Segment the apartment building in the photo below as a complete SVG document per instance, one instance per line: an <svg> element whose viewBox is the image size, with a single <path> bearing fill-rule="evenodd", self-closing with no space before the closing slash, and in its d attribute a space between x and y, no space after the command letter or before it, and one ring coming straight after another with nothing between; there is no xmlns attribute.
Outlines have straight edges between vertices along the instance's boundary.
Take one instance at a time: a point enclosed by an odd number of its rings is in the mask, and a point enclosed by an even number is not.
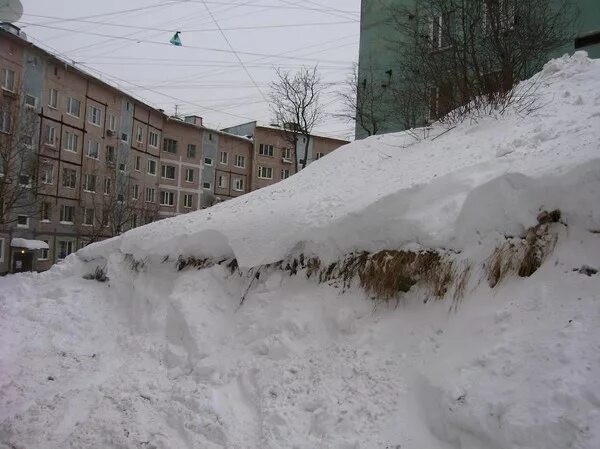
<svg viewBox="0 0 600 449"><path fill-rule="evenodd" d="M289 177L301 169L304 164L306 137L276 125L265 125L255 121L223 129L227 132L246 137L253 140L252 157L254 164L250 181L252 191L276 183ZM338 148L348 143L347 141L318 135L310 135L306 157L306 166Z"/></svg>
<svg viewBox="0 0 600 449"><path fill-rule="evenodd" d="M13 204L0 196L0 274L23 271L42 271L89 243L115 236L127 230L153 221L204 208L287 178L296 172L294 158L303 158L303 142L297 142L298 151L286 144L281 128L259 125L254 122L223 130L205 128L201 116L173 117L94 77L52 54L32 44L16 26L0 23L0 193L19 187L26 192ZM348 142L311 135L307 163L311 162ZM18 163L7 164L4 160L15 153L18 148ZM25 164L25 160L35 162L34 167Z"/></svg>

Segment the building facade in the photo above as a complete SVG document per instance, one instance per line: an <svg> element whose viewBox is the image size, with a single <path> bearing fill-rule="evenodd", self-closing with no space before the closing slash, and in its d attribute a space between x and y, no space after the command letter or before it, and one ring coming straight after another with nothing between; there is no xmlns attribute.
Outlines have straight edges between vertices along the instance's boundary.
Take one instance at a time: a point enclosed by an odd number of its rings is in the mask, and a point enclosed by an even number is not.
<svg viewBox="0 0 600 449"><path fill-rule="evenodd" d="M305 154L306 137L291 132L275 125L263 125L255 121L228 128L223 131L246 137L253 141L252 155L253 165L250 182L251 190L259 189L286 179L300 170L302 166L307 165L330 153L336 149L348 143L347 141L316 135L309 136L308 148Z"/></svg>
<svg viewBox="0 0 600 449"><path fill-rule="evenodd" d="M295 151L285 150L276 129L248 124L226 130L217 130L204 127L201 116L173 117L92 76L29 42L19 29L9 24L0 24L0 274L23 271L42 271L89 243L115 236L129 229L160 219L204 208L276 182L293 174ZM309 162L318 158L347 142L311 136ZM268 145L272 149L269 156L263 154Z"/></svg>
<svg viewBox="0 0 600 449"><path fill-rule="evenodd" d="M392 86L402 78L403 63L394 47L398 32L394 24L393 11L415 9L415 0L361 0L361 16L358 79L358 90L359 94L373 88L376 92L379 107L375 113L378 126L378 133L396 132L405 129L405 126L394 110L395 102ZM573 37L563 46L555 50L548 58L559 56L565 53L572 53L577 50L586 50L592 59L600 57L600 0L580 0L574 3L578 11L578 19L572 24L573 28L567 32ZM369 134L358 123L355 132L356 138L364 138ZM548 8L562 0L548 0ZM491 0L473 0L473 3L489 1ZM429 105L425 105L422 110L429 110ZM509 2L515 0L496 0L502 2ZM431 99L423 99L426 104ZM421 121L426 122L426 116Z"/></svg>

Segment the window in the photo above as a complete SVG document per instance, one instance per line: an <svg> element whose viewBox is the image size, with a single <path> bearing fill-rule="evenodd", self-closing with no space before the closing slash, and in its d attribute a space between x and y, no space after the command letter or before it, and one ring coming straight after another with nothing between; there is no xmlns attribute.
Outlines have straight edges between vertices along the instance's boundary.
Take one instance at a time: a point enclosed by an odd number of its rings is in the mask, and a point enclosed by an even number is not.
<svg viewBox="0 0 600 449"><path fill-rule="evenodd" d="M44 184L52 184L53 182L53 166L49 165L43 167L42 182Z"/></svg>
<svg viewBox="0 0 600 449"><path fill-rule="evenodd" d="M124 143L129 143L129 137L127 133L122 133L121 136L121 141L126 142Z"/></svg>
<svg viewBox="0 0 600 449"><path fill-rule="evenodd" d="M122 194L118 194L117 196L117 200L119 203L123 203L124 201L124 195Z"/></svg>
<svg viewBox="0 0 600 449"><path fill-rule="evenodd" d="M59 243L59 249L57 259L61 260L65 259L67 256L73 252L73 241L67 241L61 240L57 243Z"/></svg>
<svg viewBox="0 0 600 449"><path fill-rule="evenodd" d="M235 166L239 168L245 168L245 156L241 155L236 155L235 162Z"/></svg>
<svg viewBox="0 0 600 449"><path fill-rule="evenodd" d="M291 149L289 148L285 148L283 149L282 150L282 158L288 161L291 161Z"/></svg>
<svg viewBox="0 0 600 449"><path fill-rule="evenodd" d="M89 192L95 192L96 182L96 175L90 174L84 174L83 177L83 190Z"/></svg>
<svg viewBox="0 0 600 449"><path fill-rule="evenodd" d="M493 2L489 0L483 0L482 2L481 19L482 27L485 34L497 31L505 31L513 28L515 24L515 4L514 0L497 0Z"/></svg>
<svg viewBox="0 0 600 449"><path fill-rule="evenodd" d="M209 141L212 141L213 140L213 136L212 133L209 133L208 138L209 136Z"/></svg>
<svg viewBox="0 0 600 449"><path fill-rule="evenodd" d="M49 202L42 202L41 205L40 219L45 222L49 222L51 218L51 203Z"/></svg>
<svg viewBox="0 0 600 449"><path fill-rule="evenodd" d="M32 136L27 135L23 135L22 138L23 145L30 148L33 146L33 140Z"/></svg>
<svg viewBox="0 0 600 449"><path fill-rule="evenodd" d="M4 260L4 244L5 240L4 239L0 239L0 262L3 262Z"/></svg>
<svg viewBox="0 0 600 449"><path fill-rule="evenodd" d="M155 189L153 188L147 187L146 190L146 202L155 202Z"/></svg>
<svg viewBox="0 0 600 449"><path fill-rule="evenodd" d="M62 205L60 211L60 222L63 223L72 224L74 220L75 208L76 207L72 206Z"/></svg>
<svg viewBox="0 0 600 449"><path fill-rule="evenodd" d="M26 174L22 174L20 175L19 176L19 185L23 187L30 187L30 176Z"/></svg>
<svg viewBox="0 0 600 449"><path fill-rule="evenodd" d="M186 169L186 173L185 178L186 182L193 182L194 180L194 169Z"/></svg>
<svg viewBox="0 0 600 449"><path fill-rule="evenodd" d="M227 186L227 178L223 175L219 175L217 181L217 186L220 188L226 188Z"/></svg>
<svg viewBox="0 0 600 449"><path fill-rule="evenodd" d="M204 159L204 164L208 166L212 166L213 165L213 161L212 158L206 157Z"/></svg>
<svg viewBox="0 0 600 449"><path fill-rule="evenodd" d="M134 168L136 172L141 170L141 156L135 156Z"/></svg>
<svg viewBox="0 0 600 449"><path fill-rule="evenodd" d="M186 208L192 208L193 198L194 197L190 194L185 194L184 196L183 207Z"/></svg>
<svg viewBox="0 0 600 449"><path fill-rule="evenodd" d="M203 182L202 186L203 186L204 189L211 189L211 183L209 182Z"/></svg>
<svg viewBox="0 0 600 449"><path fill-rule="evenodd" d="M99 159L99 144L98 142L94 142L90 140L89 139L86 154L86 156L95 159Z"/></svg>
<svg viewBox="0 0 600 449"><path fill-rule="evenodd" d="M77 176L76 174L76 170L68 168L64 168L63 171L63 178L62 183L63 187L70 188L75 188L76 186L76 180Z"/></svg>
<svg viewBox="0 0 600 449"><path fill-rule="evenodd" d="M90 242L86 240L80 240L79 247L79 249L81 249L85 247L90 244Z"/></svg>
<svg viewBox="0 0 600 449"><path fill-rule="evenodd" d="M2 85L3 89L13 92L14 92L15 86L15 73L13 70L5 68L3 71L3 83Z"/></svg>
<svg viewBox="0 0 600 449"><path fill-rule="evenodd" d="M88 226L92 226L94 223L95 213L95 209L91 208L84 208L83 211L83 225Z"/></svg>
<svg viewBox="0 0 600 449"><path fill-rule="evenodd" d="M321 152L317 152L319 153L316 153L316 157L315 160L317 160L323 157L324 155L325 154Z"/></svg>
<svg viewBox="0 0 600 449"><path fill-rule="evenodd" d="M237 191L244 191L244 179L242 178L234 178L234 190Z"/></svg>
<svg viewBox="0 0 600 449"><path fill-rule="evenodd" d="M429 109L428 113L429 117L429 120L433 120L437 119L439 115L440 91L439 87L434 87L430 89L429 105Z"/></svg>
<svg viewBox="0 0 600 449"><path fill-rule="evenodd" d="M20 228L28 228L29 226L29 217L25 215L18 215L17 218L17 227Z"/></svg>
<svg viewBox="0 0 600 449"><path fill-rule="evenodd" d="M72 116L79 118L80 117L81 107L81 101L70 97L68 98L67 107L67 113Z"/></svg>
<svg viewBox="0 0 600 449"><path fill-rule="evenodd" d="M112 164L115 163L115 150L114 146L108 145L106 148L106 158L107 162Z"/></svg>
<svg viewBox="0 0 600 449"><path fill-rule="evenodd" d="M140 191L140 187L138 184L134 184L136 185L133 185L133 195L132 195L135 200L139 199Z"/></svg>
<svg viewBox="0 0 600 449"><path fill-rule="evenodd" d="M226 152L221 152L220 155L220 163L223 164L227 164L228 162L228 153Z"/></svg>
<svg viewBox="0 0 600 449"><path fill-rule="evenodd" d="M260 144L259 147L259 155L268 156L272 157L273 155L273 145Z"/></svg>
<svg viewBox="0 0 600 449"><path fill-rule="evenodd" d="M57 90L53 88L49 90L48 102L48 106L54 109L56 109L58 105L58 92Z"/></svg>
<svg viewBox="0 0 600 449"><path fill-rule="evenodd" d="M151 130L150 132L149 130L149 146L156 148L158 148L159 136L159 134Z"/></svg>
<svg viewBox="0 0 600 449"><path fill-rule="evenodd" d="M196 145L194 144L188 144L187 149L187 157L190 158L195 158L196 156Z"/></svg>
<svg viewBox="0 0 600 449"><path fill-rule="evenodd" d="M32 108L36 108L37 106L37 98L34 96L29 94L25 94L24 98L24 102L25 106Z"/></svg>
<svg viewBox="0 0 600 449"><path fill-rule="evenodd" d="M429 20L429 41L433 50L441 49L449 47L451 44L451 31L450 27L452 22L449 13L432 16Z"/></svg>
<svg viewBox="0 0 600 449"><path fill-rule="evenodd" d="M48 260L49 258L49 249L47 248L42 248L41 250L40 248L40 253L38 259L39 261ZM47 244L50 242L47 240L42 240Z"/></svg>
<svg viewBox="0 0 600 449"><path fill-rule="evenodd" d="M259 166L258 169L258 177L264 179L272 179L272 173L273 169L270 167Z"/></svg>
<svg viewBox="0 0 600 449"><path fill-rule="evenodd" d="M157 171L157 164L156 160L150 160L149 158L147 166L147 173L152 175L156 175Z"/></svg>
<svg viewBox="0 0 600 449"><path fill-rule="evenodd" d="M109 115L108 125L108 129L114 132L115 130L116 132L116 116L112 114Z"/></svg>
<svg viewBox="0 0 600 449"><path fill-rule="evenodd" d="M171 179L175 179L175 166L167 165L162 165L162 170L161 174L162 178Z"/></svg>
<svg viewBox="0 0 600 449"><path fill-rule="evenodd" d="M285 169L281 170L281 178L282 180L286 179L290 177L290 170L288 169Z"/></svg>
<svg viewBox="0 0 600 449"><path fill-rule="evenodd" d="M11 127L11 112L9 108L0 108L0 131L6 133L10 133Z"/></svg>
<svg viewBox="0 0 600 449"><path fill-rule="evenodd" d="M70 132L66 132L65 137L65 150L71 151L73 152L77 152L78 144L78 135Z"/></svg>
<svg viewBox="0 0 600 449"><path fill-rule="evenodd" d="M143 128L140 126L137 127L136 136L136 140L139 144L140 143L143 141Z"/></svg>
<svg viewBox="0 0 600 449"><path fill-rule="evenodd" d="M111 179L109 178L105 178L104 183L104 187L103 191L105 195L109 195L111 192Z"/></svg>
<svg viewBox="0 0 600 449"><path fill-rule="evenodd" d="M125 173L126 171L126 165L125 163L121 163L120 162L119 167L120 172Z"/></svg>
<svg viewBox="0 0 600 449"><path fill-rule="evenodd" d="M166 191L160 191L160 203L161 205L172 206L174 205L174 192Z"/></svg>
<svg viewBox="0 0 600 449"><path fill-rule="evenodd" d="M46 127L46 144L53 147L55 146L56 138L56 129L54 126L48 125Z"/></svg>
<svg viewBox="0 0 600 449"><path fill-rule="evenodd" d="M101 126L102 118L102 110L94 106L89 106L89 112L88 122L96 126Z"/></svg>
<svg viewBox="0 0 600 449"><path fill-rule="evenodd" d="M177 141L172 139L165 138L164 141L164 146L163 150L170 153L175 154L177 153Z"/></svg>

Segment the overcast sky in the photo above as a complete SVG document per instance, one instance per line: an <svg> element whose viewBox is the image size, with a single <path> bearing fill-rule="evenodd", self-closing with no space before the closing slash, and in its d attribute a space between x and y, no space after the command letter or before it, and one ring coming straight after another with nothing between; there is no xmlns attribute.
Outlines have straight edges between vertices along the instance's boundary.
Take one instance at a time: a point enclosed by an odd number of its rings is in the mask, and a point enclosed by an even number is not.
<svg viewBox="0 0 600 449"><path fill-rule="evenodd" d="M333 116L340 107L333 92L341 88L358 56L360 0L127 0L63 0L59 2L46 0L21 0L25 13L18 23L33 42L78 64L95 75L118 84L122 89L172 114L176 104L180 114L194 114L203 116L207 125L220 128L253 120L271 122L271 116L266 100L275 68L295 69L302 65L318 64L330 92L321 99L329 115L317 131L333 136L348 138L353 135L353 125ZM182 47L171 46L169 41L175 31L181 31Z"/></svg>

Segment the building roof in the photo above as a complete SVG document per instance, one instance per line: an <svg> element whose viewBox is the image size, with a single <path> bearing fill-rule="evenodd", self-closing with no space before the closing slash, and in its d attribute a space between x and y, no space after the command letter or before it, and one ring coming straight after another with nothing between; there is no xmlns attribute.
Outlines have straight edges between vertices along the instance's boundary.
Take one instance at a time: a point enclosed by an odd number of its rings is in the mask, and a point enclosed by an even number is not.
<svg viewBox="0 0 600 449"><path fill-rule="evenodd" d="M259 128L268 129L279 131L283 131L284 129L278 126L271 124L262 123L257 121L251 121L244 123L224 128L225 129L229 129L241 126L250 124L254 124L255 128ZM350 141L338 138L327 136L320 134L311 133L311 136L314 137L331 140L341 142L345 144L350 142Z"/></svg>

